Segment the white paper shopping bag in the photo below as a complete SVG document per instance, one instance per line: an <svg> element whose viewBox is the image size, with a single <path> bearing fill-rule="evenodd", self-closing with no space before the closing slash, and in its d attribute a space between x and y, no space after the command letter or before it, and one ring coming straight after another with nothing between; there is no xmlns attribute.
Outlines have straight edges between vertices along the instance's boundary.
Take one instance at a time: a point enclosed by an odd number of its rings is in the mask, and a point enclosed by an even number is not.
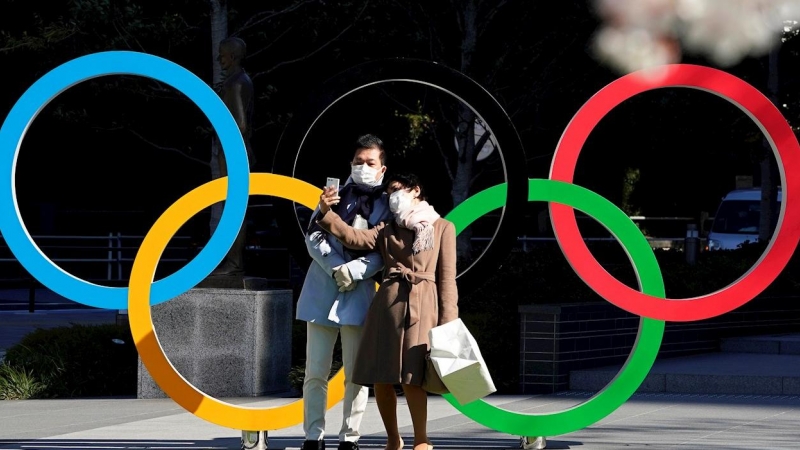
<svg viewBox="0 0 800 450"><path fill-rule="evenodd" d="M446 387L459 403L463 405L482 398L497 391L474 338L460 319L456 319L446 324L431 329L429 333L431 348L430 358Z"/></svg>

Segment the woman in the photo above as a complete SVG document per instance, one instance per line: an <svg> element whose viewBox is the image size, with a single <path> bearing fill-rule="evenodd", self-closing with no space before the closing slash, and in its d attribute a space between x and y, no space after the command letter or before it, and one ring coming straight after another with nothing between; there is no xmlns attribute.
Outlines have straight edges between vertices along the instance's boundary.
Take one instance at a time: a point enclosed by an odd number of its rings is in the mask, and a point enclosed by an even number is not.
<svg viewBox="0 0 800 450"><path fill-rule="evenodd" d="M427 393L421 388L429 345L428 333L430 329L456 319L458 315L456 277L456 235L453 223L442 218L426 200L423 187L415 175L389 176L387 183L390 208L396 219L367 230L357 230L347 225L330 207L338 202L339 198L334 188L326 188L320 199L318 224L340 240L347 248L367 250L377 249L382 255L385 265L382 282L367 314L362 339L353 373L353 383L374 387L376 400L387 434L386 450L399 450L404 444L399 434L396 413L397 400L394 385L401 384L406 397L414 429L414 450L429 450L433 448L427 438Z"/></svg>

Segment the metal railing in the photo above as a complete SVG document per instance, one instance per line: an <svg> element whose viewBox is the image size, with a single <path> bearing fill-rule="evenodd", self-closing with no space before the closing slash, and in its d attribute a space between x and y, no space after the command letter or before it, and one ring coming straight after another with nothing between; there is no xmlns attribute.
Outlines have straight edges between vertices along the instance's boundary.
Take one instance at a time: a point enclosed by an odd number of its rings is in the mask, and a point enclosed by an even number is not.
<svg viewBox="0 0 800 450"><path fill-rule="evenodd" d="M99 268L89 272L97 272L103 270L104 275L82 277L88 281L112 284L123 284L129 275L130 268L144 236L127 235L117 232L102 236L55 236L45 235L32 237L39 247L48 254L50 260L59 265L64 264L63 269L77 268L76 264L105 264L104 270ZM33 313L35 306L35 292L38 282L30 276L12 255L8 257L0 257L0 266L11 263L18 265L20 276L8 278L3 276L7 271L0 271L0 282L25 282L29 290L29 310ZM185 251L186 257L160 258L159 263L186 263L201 249L203 245L171 245L163 252ZM687 237L654 238L647 237L652 248L683 250ZM555 237L533 237L525 235L516 238L523 252L533 249L530 244L538 242L555 242ZM688 217L655 217L631 216L632 221L666 221L689 222L697 219ZM283 252L288 249L248 247L248 252L261 253ZM585 237L585 242L614 241L616 238L610 237ZM491 241L492 237L472 237L471 241L478 243ZM189 241L190 236L175 236L172 240ZM0 250L8 247L0 234ZM282 277L267 281L288 281ZM85 253L93 251L97 252L92 257ZM74 245L83 241L87 245ZM78 257L73 252L82 252ZM291 278L291 267L288 276ZM706 239L698 239L702 243Z"/></svg>
<svg viewBox="0 0 800 450"><path fill-rule="evenodd" d="M48 258L65 270L78 269L77 265L96 264L104 264L106 269L89 270L90 273L95 272L97 276L84 277L87 281L119 284L127 280L126 265L132 263L144 236L127 235L112 232L105 236L54 236L50 235L32 236L38 247L48 254ZM5 265L12 264L18 266L18 276L12 277L2 276L9 271L0 271L0 282L25 282L29 291L29 312L35 312L35 292L39 284L19 263L12 255L8 257L0 257L0 264ZM161 257L159 263L187 263L190 257ZM194 248L187 246L173 246L166 248L165 252L181 251L194 254ZM0 249L6 249L9 254L7 242L0 235ZM192 238L186 236L174 236L172 240L187 241ZM82 252L82 256L75 256L76 252ZM95 253L89 256L89 252Z"/></svg>
<svg viewBox="0 0 800 450"><path fill-rule="evenodd" d="M701 222L700 233L704 230L703 222L713 222L713 217L703 217L699 219L695 217L668 216L647 216L633 215L628 218L634 222L654 222L661 223L670 222L680 224L684 224L687 228L698 229L692 227L694 223ZM651 248L656 249L668 250L672 249L681 251L685 248L687 236L671 237L652 237L644 236L650 244ZM551 236L539 237L528 236L527 233L517 237L517 242L521 244L521 249L526 253L529 249L528 243L543 242L555 242L556 238ZM596 237L583 237L584 242L606 242L618 240L612 236ZM486 242L491 241L494 237L470 237L471 242ZM576 211L576 218L579 220L596 220L584 213ZM698 236L700 244L704 244L707 239Z"/></svg>
<svg viewBox="0 0 800 450"><path fill-rule="evenodd" d="M652 249L673 249L680 250L684 248L686 237L657 238L646 237ZM556 242L556 237L538 237L518 236L517 241L521 243L521 248L525 253L529 250L528 242ZM607 242L616 241L617 239L613 237L586 237L582 239L587 242ZM490 241L494 238L488 237L472 237L471 240L475 242L483 242ZM701 238L700 241L705 242L706 238Z"/></svg>
<svg viewBox="0 0 800 450"><path fill-rule="evenodd" d="M110 233L106 236L32 236L32 240L40 242L49 240L80 241L105 241L105 245L60 245L56 244L50 245L37 245L44 251L70 250L83 251L90 250L106 251L108 255L104 258L90 257L56 257L48 259L56 263L106 263L106 278L96 277L95 280L116 281L124 281L123 274L123 265L134 260L133 256L127 257L124 251L135 251L139 250L139 245L122 245L127 241L136 241L140 244L145 236L124 235L120 233ZM190 258L161 258L159 262L186 262ZM17 262L16 258L0 258L0 263L6 262ZM166 250L189 250L189 247L171 247ZM187 236L176 236L172 239L185 240L191 239ZM2 247L9 248L3 239ZM0 277L0 281L9 280Z"/></svg>

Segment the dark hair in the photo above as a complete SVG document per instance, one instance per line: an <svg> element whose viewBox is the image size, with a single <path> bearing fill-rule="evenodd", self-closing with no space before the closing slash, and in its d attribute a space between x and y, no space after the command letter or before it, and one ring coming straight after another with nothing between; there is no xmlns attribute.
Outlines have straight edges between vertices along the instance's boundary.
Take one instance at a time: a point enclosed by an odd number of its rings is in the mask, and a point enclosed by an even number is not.
<svg viewBox="0 0 800 450"><path fill-rule="evenodd" d="M232 50L233 55L238 61L242 61L246 55L246 46L245 42L241 39L236 37L229 37L224 39L220 42L220 46L227 48Z"/></svg>
<svg viewBox="0 0 800 450"><path fill-rule="evenodd" d="M392 183L397 182L407 189L419 188L420 192L419 199L422 201L427 201L427 196L424 187L418 177L412 173L397 173L389 176L384 185L388 188Z"/></svg>
<svg viewBox="0 0 800 450"><path fill-rule="evenodd" d="M379 152L379 156L381 163L384 167L386 164L386 154L383 141L375 135L367 134L359 137L356 141L354 145L354 151L356 155L360 150L365 149L377 149Z"/></svg>

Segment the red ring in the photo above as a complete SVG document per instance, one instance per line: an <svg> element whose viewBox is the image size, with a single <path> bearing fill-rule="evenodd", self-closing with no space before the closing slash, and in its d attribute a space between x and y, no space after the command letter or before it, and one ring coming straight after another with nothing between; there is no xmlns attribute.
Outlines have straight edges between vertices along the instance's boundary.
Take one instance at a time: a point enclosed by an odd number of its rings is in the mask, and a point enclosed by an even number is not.
<svg viewBox="0 0 800 450"><path fill-rule="evenodd" d="M800 211L792 195L800 189L800 146L786 119L768 98L748 83L723 71L696 65L677 64L664 66L664 71L656 75L637 72L621 77L598 92L578 111L564 132L555 152L550 175L551 179L572 183L578 157L585 141L598 122L613 108L635 95L652 89L668 87L689 87L713 93L733 103L750 116L765 134L776 156L783 187L781 211L774 237L762 256L748 272L727 287L707 295L684 299L663 299L643 294L621 283L605 270L593 256L581 236L573 209L564 205L550 203L552 221L557 240L570 264L579 276L602 297L618 307L637 315L663 321L693 321L715 317L743 305L760 293L778 276L790 259L800 240Z"/></svg>

